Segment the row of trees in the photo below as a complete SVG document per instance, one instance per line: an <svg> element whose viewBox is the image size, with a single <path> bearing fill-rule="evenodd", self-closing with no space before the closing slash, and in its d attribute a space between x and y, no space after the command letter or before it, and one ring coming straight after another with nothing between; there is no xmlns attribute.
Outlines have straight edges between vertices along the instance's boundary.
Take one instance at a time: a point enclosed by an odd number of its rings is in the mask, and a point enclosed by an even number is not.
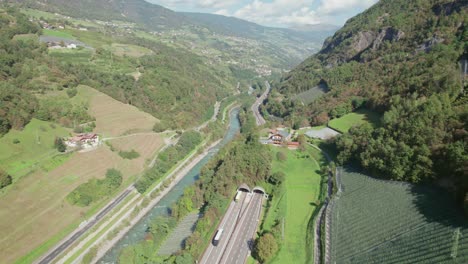
<svg viewBox="0 0 468 264"><path fill-rule="evenodd" d="M181 135L177 144L169 147L160 153L159 154L155 166L144 174L135 184L136 189L141 193L143 193L156 181L162 177L175 165L182 159L188 155L194 148L202 142L202 138L201 134L195 131L187 131Z"/></svg>
<svg viewBox="0 0 468 264"><path fill-rule="evenodd" d="M106 175L104 179L98 179L94 178L85 183L82 184L76 188L71 193L67 195L66 199L73 205L83 206L87 206L93 202L97 201L104 197L108 196L112 194L119 188L121 184L123 179L122 174L119 170L113 169L107 169Z"/></svg>

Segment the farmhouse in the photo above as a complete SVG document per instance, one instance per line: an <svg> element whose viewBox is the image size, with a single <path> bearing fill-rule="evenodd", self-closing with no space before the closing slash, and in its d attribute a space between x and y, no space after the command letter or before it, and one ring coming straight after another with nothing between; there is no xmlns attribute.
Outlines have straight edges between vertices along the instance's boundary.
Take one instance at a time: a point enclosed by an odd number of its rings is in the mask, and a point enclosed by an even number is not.
<svg viewBox="0 0 468 264"><path fill-rule="evenodd" d="M291 136L287 130L283 129L284 130L274 130L270 131L268 138L270 140L274 143L277 144L281 144L285 142L289 141Z"/></svg>
<svg viewBox="0 0 468 264"><path fill-rule="evenodd" d="M69 138L65 141L65 144L69 147L76 148L74 147L90 148L95 147L99 145L99 137L97 134L91 133L84 133L82 134L77 134L76 136Z"/></svg>

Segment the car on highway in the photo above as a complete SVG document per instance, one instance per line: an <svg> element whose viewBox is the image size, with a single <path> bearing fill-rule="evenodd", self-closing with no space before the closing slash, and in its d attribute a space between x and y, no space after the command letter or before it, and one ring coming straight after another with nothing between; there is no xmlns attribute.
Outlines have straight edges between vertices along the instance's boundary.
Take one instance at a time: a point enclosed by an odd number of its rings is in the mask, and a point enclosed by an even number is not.
<svg viewBox="0 0 468 264"><path fill-rule="evenodd" d="M213 245L216 246L217 246L222 236L223 230L224 229L219 229L216 234L213 240Z"/></svg>

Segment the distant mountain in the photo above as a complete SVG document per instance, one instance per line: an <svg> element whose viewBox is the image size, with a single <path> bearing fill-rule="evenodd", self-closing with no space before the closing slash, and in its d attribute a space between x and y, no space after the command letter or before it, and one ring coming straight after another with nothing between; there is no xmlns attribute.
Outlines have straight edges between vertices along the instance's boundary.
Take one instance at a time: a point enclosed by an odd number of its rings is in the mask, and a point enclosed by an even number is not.
<svg viewBox="0 0 468 264"><path fill-rule="evenodd" d="M276 66L284 69L288 69L296 65L308 56L317 51L326 37L332 35L335 29L327 27L322 31L318 28L311 30L303 30L265 27L257 24L236 18L219 15L198 13L175 12L159 5L149 3L143 0L82 0L78 1L60 0L6 0L12 2L21 3L26 7L74 17L105 21L115 20L133 22L149 31L161 32L171 30L186 30L199 35L206 35L207 31L212 34L238 37L257 41L266 47L263 50L279 60Z"/></svg>
<svg viewBox="0 0 468 264"><path fill-rule="evenodd" d="M285 38L292 38L314 42L322 42L325 37L330 36L339 28L336 26L324 26L323 30L317 26L311 31L312 27L306 29L300 28L293 28L289 29L285 28L275 28L262 26L252 22L233 17L229 17L221 15L201 13L193 13L183 12L182 14L187 17L192 19L192 21L209 29L214 32L221 34L226 34L255 39L260 39L269 38L273 35L280 35Z"/></svg>
<svg viewBox="0 0 468 264"><path fill-rule="evenodd" d="M22 3L31 8L38 9L50 12L55 12L73 17L93 19L105 21L118 20L130 21L144 25L154 30L168 29L180 27L183 25L191 23L187 18L173 11L156 4L152 4L142 0L81 0L77 1L63 0L7 0L10 2Z"/></svg>

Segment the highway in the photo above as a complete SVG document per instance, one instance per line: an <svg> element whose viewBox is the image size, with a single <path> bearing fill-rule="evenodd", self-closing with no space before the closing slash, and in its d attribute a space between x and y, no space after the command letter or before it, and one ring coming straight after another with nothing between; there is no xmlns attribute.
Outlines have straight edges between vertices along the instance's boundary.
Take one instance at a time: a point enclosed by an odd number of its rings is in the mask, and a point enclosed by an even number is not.
<svg viewBox="0 0 468 264"><path fill-rule="evenodd" d="M218 228L219 230L220 228L224 229L223 234L217 246L213 245L212 241L211 241L202 258L199 264L213 264L219 262L227 245L230 236L241 213L241 211L246 209L250 200L250 196L244 191L238 202L232 201L229 207Z"/></svg>
<svg viewBox="0 0 468 264"><path fill-rule="evenodd" d="M263 194L257 193L253 193L248 209L242 215L229 241L228 245L223 254L220 264L243 264L246 260L252 249L255 233L257 228L262 205L263 198Z"/></svg>
<svg viewBox="0 0 468 264"><path fill-rule="evenodd" d="M266 81L265 83L266 87L266 89L264 93L254 102L251 109L255 117L257 126L259 126L265 124L266 122L262 115L260 114L259 107L263 102L266 98L271 89L271 88L270 84Z"/></svg>
<svg viewBox="0 0 468 264"><path fill-rule="evenodd" d="M258 224L263 199L264 195L257 193L243 193L243 197L237 203L232 201L218 229L223 227L224 231L223 234L217 246L213 245L212 240L199 263L202 264L243 264L250 253L253 244L253 240Z"/></svg>
<svg viewBox="0 0 468 264"><path fill-rule="evenodd" d="M45 264L50 263L71 245L80 237L102 219L108 212L114 208L132 192L134 186L131 186L121 193L117 198L112 201L94 217L83 227L76 230L73 234L66 238L57 245L53 250L48 252L44 257L40 259L37 263L41 264Z"/></svg>

